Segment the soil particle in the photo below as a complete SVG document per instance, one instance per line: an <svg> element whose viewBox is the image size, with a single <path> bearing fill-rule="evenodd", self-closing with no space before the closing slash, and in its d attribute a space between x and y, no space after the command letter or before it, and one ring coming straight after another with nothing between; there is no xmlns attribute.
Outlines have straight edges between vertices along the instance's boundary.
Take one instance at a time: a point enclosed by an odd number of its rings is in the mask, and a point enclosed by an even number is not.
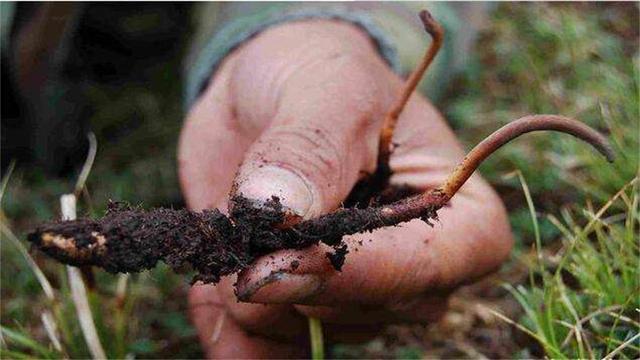
<svg viewBox="0 0 640 360"><path fill-rule="evenodd" d="M291 270L295 271L299 267L300 263L299 261L295 260L291 262L290 265Z"/></svg>
<svg viewBox="0 0 640 360"><path fill-rule="evenodd" d="M339 246L335 247L335 251L332 253L328 252L326 255L332 265L337 271L341 271L345 261L347 255L349 251L346 244L343 243Z"/></svg>

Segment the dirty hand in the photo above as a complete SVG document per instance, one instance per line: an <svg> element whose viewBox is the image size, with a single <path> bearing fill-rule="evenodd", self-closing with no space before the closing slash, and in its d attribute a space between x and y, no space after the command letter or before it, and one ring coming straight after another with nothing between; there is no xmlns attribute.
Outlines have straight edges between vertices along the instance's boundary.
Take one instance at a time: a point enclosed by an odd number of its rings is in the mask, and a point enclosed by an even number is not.
<svg viewBox="0 0 640 360"><path fill-rule="evenodd" d="M341 21L313 20L284 24L266 30L228 56L188 115L179 146L180 180L189 207L197 210L216 207L226 212L230 191L263 200L275 195L290 209L309 219L336 209L363 175L375 171L380 128L385 114L403 84L377 53L374 44L361 29ZM362 341L379 331L384 324L396 322L428 322L436 320L445 310L447 296L455 287L472 281L496 269L512 248L510 230L502 203L490 187L477 175L471 178L446 208L439 211L440 220L431 227L419 220L344 238L350 250L341 273L333 269L324 253L331 250L322 244L303 250L285 250L263 257L236 277L223 279L218 285L195 285L190 294L191 315L208 356L229 358L305 356L308 315L322 320L328 341ZM397 145L390 161L393 184L406 184L422 189L438 186L463 155L462 147L437 111L424 97L414 94L401 116L392 141ZM237 281L237 297L232 285Z"/></svg>

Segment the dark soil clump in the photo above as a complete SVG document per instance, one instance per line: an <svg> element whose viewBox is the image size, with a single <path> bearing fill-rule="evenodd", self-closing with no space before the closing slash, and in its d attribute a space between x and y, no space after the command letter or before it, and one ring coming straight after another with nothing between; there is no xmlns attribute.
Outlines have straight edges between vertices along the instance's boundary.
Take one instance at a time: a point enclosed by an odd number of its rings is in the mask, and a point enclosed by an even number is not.
<svg viewBox="0 0 640 360"><path fill-rule="evenodd" d="M259 257L281 249L301 249L321 241L335 248L334 253L326 253L335 270L341 270L348 252L347 246L342 241L343 236L373 229L391 224L382 219L377 208L343 209L310 221L304 221L285 210L276 196L262 204L241 196L232 198L229 218L216 209L199 212L158 208L147 211L118 202L110 203L105 216L98 220L82 219L70 221L55 221L42 224L27 237L35 246L59 261L76 266L93 265L101 267L110 272L137 272L155 267L158 261L163 261L177 271L188 267L196 272L193 282L216 283L223 276L237 272L247 267ZM406 194L405 189L394 193ZM292 263L291 268L300 266Z"/></svg>
<svg viewBox="0 0 640 360"><path fill-rule="evenodd" d="M104 217L96 221L86 219L45 223L28 236L29 241L51 256L63 262L74 265L96 265L110 272L137 272L154 267L160 259L176 270L189 266L198 272L193 281L217 282L221 276L235 272L247 266L253 259L250 255L248 244L239 237L236 229L228 218L218 210L206 210L200 213L191 212L187 210L157 209L146 211L134 208L122 203L111 203Z"/></svg>
<svg viewBox="0 0 640 360"><path fill-rule="evenodd" d="M347 245L343 243L339 246L335 248L335 253L327 253L326 255L332 265L336 270L341 271L343 265L346 259L346 255L347 255L349 251Z"/></svg>

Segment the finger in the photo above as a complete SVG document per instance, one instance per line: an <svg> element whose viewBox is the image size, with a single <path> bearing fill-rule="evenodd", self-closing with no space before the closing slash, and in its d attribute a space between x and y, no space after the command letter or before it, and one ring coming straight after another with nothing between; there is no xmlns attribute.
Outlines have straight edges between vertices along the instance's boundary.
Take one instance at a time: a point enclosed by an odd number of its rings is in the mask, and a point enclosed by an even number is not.
<svg viewBox="0 0 640 360"><path fill-rule="evenodd" d="M266 124L259 138L250 148L238 173L236 193L257 200L268 200L274 195L278 196L285 206L305 217L312 217L332 210L339 206L360 176L361 172L374 170L377 153L377 135L383 115L384 101L390 92L388 84L382 82L376 74L388 71L364 35L352 26L338 23L336 32L361 39L369 47L368 52L356 47L332 47L325 42L336 34L322 33L327 29L319 28L308 33L308 39L300 35L306 24L299 24L301 31L289 31L280 38L280 43L265 45L257 38L246 51L245 56L235 69L239 80L234 86L239 106L238 112L251 124ZM292 56L299 58L293 70L279 66ZM257 83L273 85L269 90L255 85L255 79L263 79ZM310 54L299 55L300 42ZM254 108L257 104L266 111L249 111L244 108ZM257 65L253 60L258 57L266 62ZM250 98L267 100L247 102L248 93ZM273 37L271 33L265 33L265 42Z"/></svg>
<svg viewBox="0 0 640 360"><path fill-rule="evenodd" d="M283 342L250 333L243 329L228 312L225 307L220 295L215 287L211 285L195 285L189 293L190 307L190 317L197 330L201 344L207 358L220 358L224 359L233 358L300 358L306 355L305 347L292 342Z"/></svg>
<svg viewBox="0 0 640 360"><path fill-rule="evenodd" d="M296 309L305 316L317 318L328 324L335 324L336 326L351 325L366 326L371 331L376 328L379 332L381 325L397 323L417 323L426 324L435 322L440 319L447 309L449 291L443 291L406 301L398 301L391 305L385 306L369 306L346 304L348 305L328 306L317 306L295 305Z"/></svg>
<svg viewBox="0 0 640 360"><path fill-rule="evenodd" d="M361 313L357 308L341 309L349 314L350 321L334 321L338 317L333 313L329 314L328 307L324 313L300 310L289 304L277 304L273 305L242 303L237 301L233 286L236 277L226 277L215 288L220 304L226 312L226 316L246 331L255 335L260 335L268 339L295 344L308 344L308 316L313 316L327 322L324 325L327 341L353 342L359 342L367 340L379 333L380 329L379 323L372 323L357 318L354 314ZM192 304L196 304L195 300Z"/></svg>
<svg viewBox="0 0 640 360"><path fill-rule="evenodd" d="M301 251L285 251L278 253L275 263L259 259L252 267L240 275L238 290L242 300L263 303L288 302L317 305L332 305L350 303L387 304L396 300L427 294L435 289L446 289L477 278L495 269L507 256L511 247L511 236L504 209L497 196L479 176L474 176L451 201L449 205L439 211L440 220L433 228L418 219L395 227L379 229L369 234L360 234L345 238L350 251L341 273L332 269L319 247ZM440 117L426 119L422 116L434 110L416 100L413 106L400 121L398 129L402 139L391 163L397 172L392 179L396 184L401 181L423 189L440 183L461 156L460 148L451 132ZM291 262L299 256L303 256L295 269L279 266L279 257ZM439 136L431 135L422 140L410 129L419 129L424 135L428 131L438 132ZM373 240L356 250L360 241L366 242L369 238ZM441 122L425 127L422 122Z"/></svg>
<svg viewBox="0 0 640 360"><path fill-rule="evenodd" d="M277 304L271 305L242 303L238 302L235 293L234 284L236 280L236 276L230 276L222 279L216 288L225 307L230 317L243 328L250 332L264 336L274 340L292 342L298 342L306 340L307 330L307 320L302 316L289 304Z"/></svg>
<svg viewBox="0 0 640 360"><path fill-rule="evenodd" d="M416 284L429 281L427 276L421 280L422 275L408 270L408 264L389 258L389 252L383 249L381 253L373 251L373 255L361 256L361 251L371 251L377 244L375 239L370 243L364 241L362 245L350 240L349 242L360 248L351 248L353 256L348 258L342 273L336 273L323 255L328 250L321 247L297 252L284 251L274 254L274 258L269 261L271 265L280 265L273 269L256 264L256 268L271 272L267 275L257 273L256 276L272 283L259 283L257 291L249 301L319 304L332 306L296 306L297 310L307 316L318 318L330 324L361 326L371 336L380 331L383 324L402 322L432 323L442 316L446 308L447 292L433 290L421 292ZM243 274L239 283L240 299L246 296L242 292L251 290L243 286L243 281L251 282L251 275ZM365 274L357 269L364 264L371 264L371 257L379 259ZM340 340L350 341L349 332L338 331L335 335ZM317 272L318 268L326 269L326 273L335 274L335 279L323 272ZM409 259L420 257L410 254L397 257ZM392 266L382 264L384 260L392 262ZM405 274L404 280L394 274ZM384 237L379 243L390 240ZM414 233L413 229L407 229L409 233ZM406 242L410 240L405 238L400 242ZM396 267L402 267L401 271L397 271ZM413 251L409 248L408 253Z"/></svg>
<svg viewBox="0 0 640 360"><path fill-rule="evenodd" d="M234 59L230 58L223 65L218 73L213 77L210 85L190 110L181 133L178 149L178 168L180 182L188 207L194 210L198 210L219 207L221 211L226 211L226 206L222 206L226 201L235 174L242 160L244 152L249 146L252 140L239 126L233 113L230 92L230 69Z"/></svg>
<svg viewBox="0 0 640 360"><path fill-rule="evenodd" d="M436 277L433 264L434 260L429 250L433 237L430 227L417 219L394 228L381 228L369 234L361 234L345 237L349 252L341 272L334 270L326 255L330 250L324 245L298 251L285 250L274 254L275 261L270 261L266 258L259 259L252 267L241 273L238 282L238 297L244 301L264 303L288 303L337 306L347 304L353 304L365 306L385 306L401 300L421 295L434 284ZM298 261L297 267L289 265Z"/></svg>
<svg viewBox="0 0 640 360"><path fill-rule="evenodd" d="M274 305L244 303L238 302L232 284L235 280L232 276L222 280L216 287L221 304L224 308L228 317L245 330L253 334L262 336L268 339L295 344L308 344L308 316L312 316L322 320L326 341L353 342L360 342L368 340L377 335L381 331L380 322L374 323L370 321L371 312L366 312L368 321L364 321L354 314L365 314L357 308L344 308L340 310L347 312L348 316L339 320L335 312L327 308L317 312L306 309L299 309L289 304L272 304ZM345 321L346 317L350 321Z"/></svg>

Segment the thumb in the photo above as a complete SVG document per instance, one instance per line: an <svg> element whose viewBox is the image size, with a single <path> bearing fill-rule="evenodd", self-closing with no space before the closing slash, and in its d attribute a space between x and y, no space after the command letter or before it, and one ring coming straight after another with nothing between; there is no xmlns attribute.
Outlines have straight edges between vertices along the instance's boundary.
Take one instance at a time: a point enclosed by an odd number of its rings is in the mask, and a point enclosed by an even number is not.
<svg viewBox="0 0 640 360"><path fill-rule="evenodd" d="M351 190L363 171L371 172L376 164L378 133L382 119L384 94L390 86L382 86L382 82L370 75L381 72L370 68L376 64L356 56L345 55L312 64L301 69L288 79L286 86L281 90L276 111L268 126L250 148L236 178L235 193L250 199L264 201L276 195L286 208L307 219L328 212L339 206Z"/></svg>

